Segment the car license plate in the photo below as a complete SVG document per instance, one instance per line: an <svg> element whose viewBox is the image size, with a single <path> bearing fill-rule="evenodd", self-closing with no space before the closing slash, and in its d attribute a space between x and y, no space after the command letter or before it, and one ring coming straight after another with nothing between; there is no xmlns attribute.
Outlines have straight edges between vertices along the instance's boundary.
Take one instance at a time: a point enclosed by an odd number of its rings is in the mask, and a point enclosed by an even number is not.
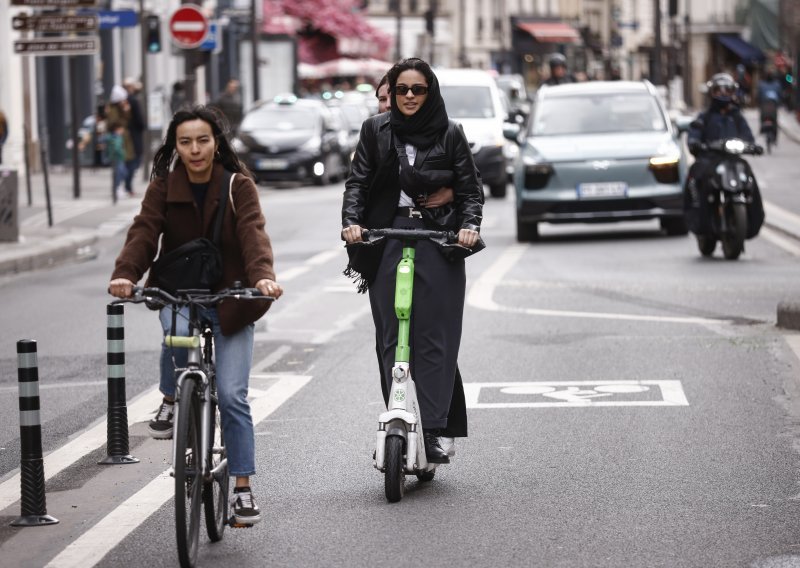
<svg viewBox="0 0 800 568"><path fill-rule="evenodd" d="M619 197L626 197L628 187L626 182L601 182L599 183L582 183L577 185L577 192L578 198L596 198Z"/></svg>
<svg viewBox="0 0 800 568"><path fill-rule="evenodd" d="M262 159L257 161L256 165L258 170L285 170L288 166L288 161L280 159Z"/></svg>

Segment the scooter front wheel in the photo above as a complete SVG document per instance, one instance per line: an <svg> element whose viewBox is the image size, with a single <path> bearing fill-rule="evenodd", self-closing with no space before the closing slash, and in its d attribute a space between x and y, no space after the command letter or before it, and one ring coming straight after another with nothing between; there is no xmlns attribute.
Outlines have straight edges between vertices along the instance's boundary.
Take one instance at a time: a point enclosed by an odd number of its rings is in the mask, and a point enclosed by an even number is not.
<svg viewBox="0 0 800 568"><path fill-rule="evenodd" d="M399 502L402 498L404 493L405 477L403 453L404 455L404 441L402 437L398 436L390 436L386 438L385 449L385 491L386 497L389 502Z"/></svg>
<svg viewBox="0 0 800 568"><path fill-rule="evenodd" d="M724 257L728 260L737 260L743 251L747 228L747 212L745 204L741 203L735 203L726 209L727 223L728 229L727 234L721 238Z"/></svg>
<svg viewBox="0 0 800 568"><path fill-rule="evenodd" d="M708 257L712 256L714 251L716 247L717 241L715 237L704 235L697 235L696 237L699 250L703 257Z"/></svg>

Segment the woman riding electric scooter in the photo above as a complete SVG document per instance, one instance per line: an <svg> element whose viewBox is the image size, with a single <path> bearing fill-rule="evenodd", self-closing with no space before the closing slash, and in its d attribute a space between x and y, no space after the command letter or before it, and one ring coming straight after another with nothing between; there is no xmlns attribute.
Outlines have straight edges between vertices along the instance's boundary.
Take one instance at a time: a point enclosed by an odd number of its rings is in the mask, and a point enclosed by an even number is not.
<svg viewBox="0 0 800 568"><path fill-rule="evenodd" d="M463 129L448 118L437 80L429 65L420 59L413 58L399 62L388 72L391 112L370 117L363 125L350 176L345 187L342 212L342 238L349 244L362 241L363 228L384 228L449 230L458 232L458 244L477 252L484 246L479 236L483 202L482 186ZM439 437L466 437L466 411L455 429L451 418L465 295L464 249L448 249L447 258L437 245L423 241L417 244L413 312L411 316L411 371L416 381L423 424L426 456L430 463L449 463L448 453L442 448ZM386 390L390 389L399 321L394 311L395 270L402 253L402 242L390 240L373 247L350 247L347 274L357 279L360 292L368 291L375 325L378 360ZM431 208L416 205L443 186L452 187L455 195L453 203ZM460 402L463 408L463 391L459 391Z"/></svg>

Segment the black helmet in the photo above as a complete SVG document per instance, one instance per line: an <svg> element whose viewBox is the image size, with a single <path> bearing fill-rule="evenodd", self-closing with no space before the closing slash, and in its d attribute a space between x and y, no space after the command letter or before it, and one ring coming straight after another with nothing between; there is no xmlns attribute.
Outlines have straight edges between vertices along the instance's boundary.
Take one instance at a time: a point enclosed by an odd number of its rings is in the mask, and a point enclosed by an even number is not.
<svg viewBox="0 0 800 568"><path fill-rule="evenodd" d="M566 68L567 66L567 62L566 58L563 54L559 53L554 53L549 56L548 61L550 68L558 67L560 66Z"/></svg>
<svg viewBox="0 0 800 568"><path fill-rule="evenodd" d="M707 83L708 91L712 99L728 102L732 100L735 95L738 88L738 85L730 74L726 73L716 73Z"/></svg>

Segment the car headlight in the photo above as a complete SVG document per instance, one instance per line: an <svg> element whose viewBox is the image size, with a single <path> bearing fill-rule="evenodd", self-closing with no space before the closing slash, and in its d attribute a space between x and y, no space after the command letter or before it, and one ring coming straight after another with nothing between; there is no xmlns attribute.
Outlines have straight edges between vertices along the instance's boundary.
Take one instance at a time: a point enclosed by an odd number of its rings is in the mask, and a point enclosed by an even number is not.
<svg viewBox="0 0 800 568"><path fill-rule="evenodd" d="M739 139L730 139L725 142L725 150L730 153L735 154L741 154L744 152L746 145L744 141Z"/></svg>
<svg viewBox="0 0 800 568"><path fill-rule="evenodd" d="M249 152L249 148L238 137L234 137L231 141L231 145L234 150L237 154L244 154Z"/></svg>
<svg viewBox="0 0 800 568"><path fill-rule="evenodd" d="M676 154L668 154L651 157L649 161L649 166L655 177L659 183L677 183L679 180L679 173L680 155Z"/></svg>
<svg viewBox="0 0 800 568"><path fill-rule="evenodd" d="M528 157L523 160L524 170L524 187L527 189L543 189L547 184L551 176L554 172L552 165L545 163L539 163L534 161Z"/></svg>
<svg viewBox="0 0 800 568"><path fill-rule="evenodd" d="M299 150L317 153L321 152L321 137L318 136L314 136L299 146Z"/></svg>

